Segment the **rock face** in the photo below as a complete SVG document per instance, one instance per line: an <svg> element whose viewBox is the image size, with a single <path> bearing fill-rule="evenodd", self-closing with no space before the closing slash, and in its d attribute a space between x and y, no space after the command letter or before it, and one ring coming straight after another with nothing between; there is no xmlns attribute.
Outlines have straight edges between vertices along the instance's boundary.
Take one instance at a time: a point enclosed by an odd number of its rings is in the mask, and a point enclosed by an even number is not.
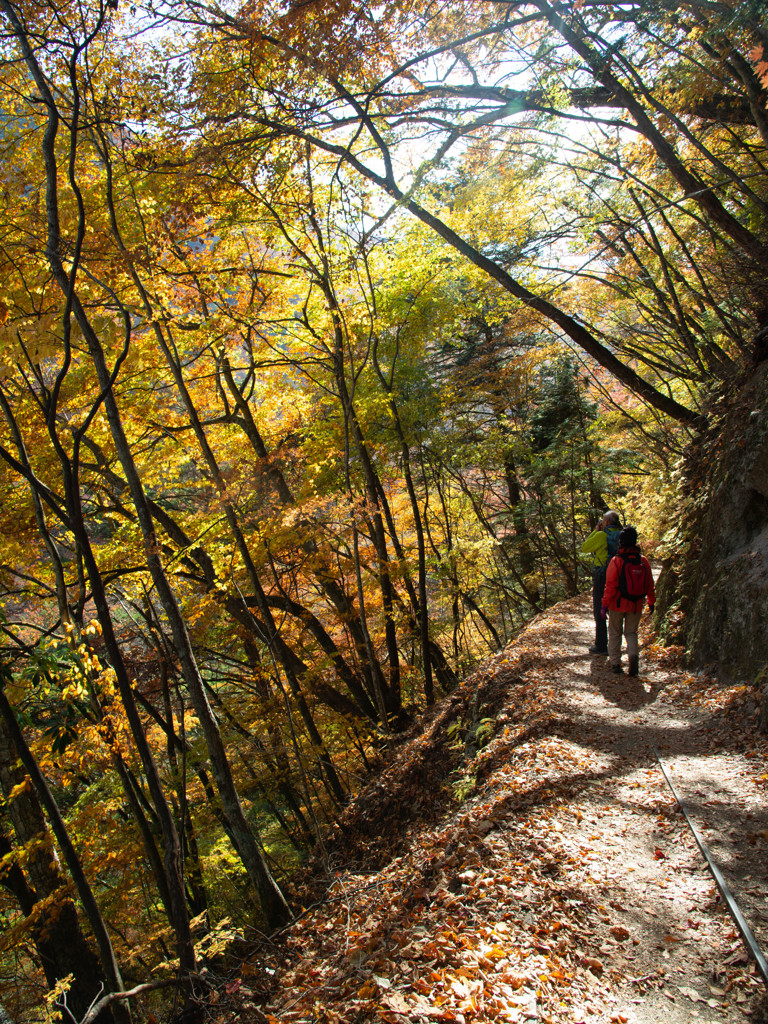
<svg viewBox="0 0 768 1024"><path fill-rule="evenodd" d="M764 361L734 397L723 403L708 432L691 447L685 462L680 525L680 548L665 566L660 582L658 604L668 639L685 645L691 665L699 667L716 662L720 678L757 681L768 665L768 362Z"/></svg>

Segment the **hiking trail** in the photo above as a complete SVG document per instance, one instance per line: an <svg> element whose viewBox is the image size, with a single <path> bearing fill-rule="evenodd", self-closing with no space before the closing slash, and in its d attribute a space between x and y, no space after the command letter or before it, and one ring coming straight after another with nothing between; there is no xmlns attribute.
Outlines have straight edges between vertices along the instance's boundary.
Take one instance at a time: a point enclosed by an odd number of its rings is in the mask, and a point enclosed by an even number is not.
<svg viewBox="0 0 768 1024"><path fill-rule="evenodd" d="M593 631L589 596L563 602L535 619L515 641L491 659L434 709L425 729L404 740L386 768L355 798L327 839L328 872L315 865L297 883L291 899L307 908L277 945L258 944L234 983L241 1020L294 1022L517 1021L641 1024L764 1021L765 992L652 751L655 744L676 787L764 951L768 948L768 810L768 739L758 732L756 693L751 687L725 684L680 668L679 651L654 646L647 614L641 627L640 676L613 676L606 659L587 654Z"/></svg>

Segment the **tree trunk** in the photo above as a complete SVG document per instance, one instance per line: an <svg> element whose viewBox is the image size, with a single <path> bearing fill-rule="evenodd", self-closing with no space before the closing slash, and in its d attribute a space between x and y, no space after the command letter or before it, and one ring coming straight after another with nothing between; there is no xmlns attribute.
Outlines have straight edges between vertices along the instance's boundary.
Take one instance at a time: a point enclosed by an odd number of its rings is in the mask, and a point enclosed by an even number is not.
<svg viewBox="0 0 768 1024"><path fill-rule="evenodd" d="M22 734L4 689L0 689L0 779L6 799L14 789L14 798L9 801L9 811L19 842L24 845L43 836L46 842L26 862L37 900L52 896L65 883L56 865L55 855L42 812L44 808L65 859L98 946L102 967L109 991L124 992L121 975L107 931L106 926L56 803ZM56 980L70 973L74 975L73 991L68 996L68 1001L77 1001L78 1018L84 1015L93 1000L100 992L102 980L96 961L83 936L73 902L65 897L40 921L40 933L46 935L45 949L41 951L47 978ZM118 1001L113 1012L116 1023L130 1024L131 1014L127 1003ZM18 789L25 777L15 765L20 760L29 778L24 791Z"/></svg>

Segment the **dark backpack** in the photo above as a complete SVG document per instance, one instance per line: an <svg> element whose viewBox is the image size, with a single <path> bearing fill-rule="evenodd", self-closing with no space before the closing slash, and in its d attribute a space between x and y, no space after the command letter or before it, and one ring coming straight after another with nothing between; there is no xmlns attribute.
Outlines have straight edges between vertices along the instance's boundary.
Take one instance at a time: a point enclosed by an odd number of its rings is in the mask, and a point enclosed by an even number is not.
<svg viewBox="0 0 768 1024"><path fill-rule="evenodd" d="M639 553L621 555L623 562L618 578L618 589L622 598L632 601L637 601L647 595L647 589L646 570Z"/></svg>
<svg viewBox="0 0 768 1024"><path fill-rule="evenodd" d="M607 551L608 561L618 553L619 545L619 538L621 531L617 528L610 528L605 531L607 543Z"/></svg>

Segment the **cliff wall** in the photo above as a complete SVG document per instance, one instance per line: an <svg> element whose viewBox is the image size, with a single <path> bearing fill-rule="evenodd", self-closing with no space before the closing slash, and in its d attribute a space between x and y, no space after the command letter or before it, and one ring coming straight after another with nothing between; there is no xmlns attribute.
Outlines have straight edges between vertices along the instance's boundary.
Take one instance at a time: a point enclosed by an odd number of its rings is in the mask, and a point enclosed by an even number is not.
<svg viewBox="0 0 768 1024"><path fill-rule="evenodd" d="M686 458L680 504L678 549L665 565L659 583L658 610L664 635L672 642L685 644L690 664L697 667L715 663L720 677L727 680L768 681L768 362L764 361L733 397L722 400L706 434L693 443Z"/></svg>

